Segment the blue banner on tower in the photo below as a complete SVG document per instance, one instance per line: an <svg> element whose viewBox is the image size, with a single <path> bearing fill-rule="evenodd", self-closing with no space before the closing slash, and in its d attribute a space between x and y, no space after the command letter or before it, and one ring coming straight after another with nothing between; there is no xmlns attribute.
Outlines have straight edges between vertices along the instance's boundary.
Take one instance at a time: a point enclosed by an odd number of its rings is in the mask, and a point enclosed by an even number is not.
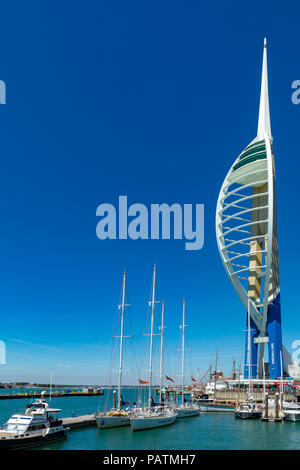
<svg viewBox="0 0 300 470"><path fill-rule="evenodd" d="M281 376L281 360L280 353L282 350L282 340L281 317L280 292L274 300L268 307L267 322L267 334L269 338L269 344L268 342L269 352L269 377L273 379Z"/></svg>

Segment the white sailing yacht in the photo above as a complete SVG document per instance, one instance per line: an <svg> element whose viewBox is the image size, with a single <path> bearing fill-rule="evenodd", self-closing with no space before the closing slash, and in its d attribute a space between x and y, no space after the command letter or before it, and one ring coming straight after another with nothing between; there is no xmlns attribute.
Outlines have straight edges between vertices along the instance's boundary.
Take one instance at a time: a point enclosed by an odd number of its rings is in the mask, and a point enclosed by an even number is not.
<svg viewBox="0 0 300 470"><path fill-rule="evenodd" d="M144 408L138 408L134 410L133 415L130 416L130 424L133 431L140 430L150 429L165 426L174 423L177 416L177 412L164 406L152 406L152 375L153 351L154 321L155 299L156 273L156 266L154 266L152 289L152 300L148 303L151 307L151 319L150 342L149 378L148 407ZM161 367L162 365L162 348L161 350ZM161 349L162 347L162 341L161 343ZM163 329L161 329L162 333Z"/></svg>
<svg viewBox="0 0 300 470"><path fill-rule="evenodd" d="M113 406L111 410L107 412L99 412L95 413L96 420L98 429L102 429L130 425L130 419L129 421L128 411L124 410L121 405L122 401L121 392L122 380L122 376L123 350L124 328L125 297L126 278L126 274L125 270L123 274L122 297L122 304L118 307L122 309L121 310L120 340L119 361L118 382L118 386L117 405L116 402L116 391L113 392Z"/></svg>
<svg viewBox="0 0 300 470"><path fill-rule="evenodd" d="M190 417L199 415L200 413L199 407L197 405L190 402L185 402L184 398L185 366L185 329L187 325L185 323L185 300L183 300L183 322L181 326L182 334L182 374L181 372L182 380L182 391L181 396L182 398L181 405L175 408L175 409L178 414L178 418Z"/></svg>

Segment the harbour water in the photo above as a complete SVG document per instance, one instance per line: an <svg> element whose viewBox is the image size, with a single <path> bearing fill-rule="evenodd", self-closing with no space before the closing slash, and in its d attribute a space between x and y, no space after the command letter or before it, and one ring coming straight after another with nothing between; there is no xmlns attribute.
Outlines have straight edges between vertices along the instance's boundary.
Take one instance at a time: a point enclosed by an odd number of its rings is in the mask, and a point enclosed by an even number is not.
<svg viewBox="0 0 300 470"><path fill-rule="evenodd" d="M197 417L182 419L167 427L137 432L132 432L130 426L122 428L99 430L95 427L70 431L65 441L37 447L36 449L78 450L136 450L140 449L159 450L178 450L182 449L193 450L257 450L261 449L276 450L300 450L300 423L287 422L279 423L262 422L258 420L240 420L234 417L234 413L218 413L202 413ZM107 400L107 390L103 397L86 397L52 398L51 405L62 409L60 417L71 417L73 412L77 415L92 413L104 407ZM22 410L31 400L20 399L16 400L0 400L0 419L1 425L14 413ZM123 396L124 400L132 400L137 398L137 392L133 390L124 390Z"/></svg>

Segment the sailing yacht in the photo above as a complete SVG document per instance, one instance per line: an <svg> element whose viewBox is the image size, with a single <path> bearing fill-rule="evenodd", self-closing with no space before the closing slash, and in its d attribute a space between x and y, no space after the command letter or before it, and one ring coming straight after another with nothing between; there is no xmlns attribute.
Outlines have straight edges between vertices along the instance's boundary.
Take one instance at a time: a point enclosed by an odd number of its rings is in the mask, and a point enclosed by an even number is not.
<svg viewBox="0 0 300 470"><path fill-rule="evenodd" d="M184 394L185 360L185 329L187 325L185 323L185 300L183 300L183 322L181 326L182 334L182 375L181 373L182 379L182 383L181 385L182 389L181 398L182 396L182 401L181 405L175 408L175 409L178 414L178 418L190 417L199 415L200 413L199 407L197 405L190 402L185 402L184 398Z"/></svg>
<svg viewBox="0 0 300 470"><path fill-rule="evenodd" d="M149 376L148 406L144 408L136 408L130 418L130 424L133 431L157 428L169 425L175 422L177 416L177 412L170 408L163 406L152 406L152 381L153 351L154 321L155 299L156 273L156 266L154 266L152 288L152 300L148 303L151 307L151 319L150 342ZM162 366L162 360L163 344L161 340L161 368ZM162 320L161 334L163 334L163 322Z"/></svg>
<svg viewBox="0 0 300 470"><path fill-rule="evenodd" d="M126 274L125 270L123 274L122 295L122 304L118 307L121 308L121 322L120 329L121 327L120 338L119 363L118 380L118 389L117 404L116 401L116 391L113 392L113 406L111 410L107 412L99 412L95 413L96 420L98 429L102 429L116 427L125 426L130 425L128 410L124 410L122 407L123 400L121 394L122 381L123 357L124 322L125 302Z"/></svg>

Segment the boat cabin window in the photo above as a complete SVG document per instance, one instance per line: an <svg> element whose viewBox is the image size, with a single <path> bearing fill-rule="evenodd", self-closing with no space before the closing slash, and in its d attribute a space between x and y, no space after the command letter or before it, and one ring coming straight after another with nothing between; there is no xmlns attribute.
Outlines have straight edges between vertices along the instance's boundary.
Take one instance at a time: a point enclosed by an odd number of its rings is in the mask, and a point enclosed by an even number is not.
<svg viewBox="0 0 300 470"><path fill-rule="evenodd" d="M26 430L27 426L28 425L16 424L6 424L2 426L1 427L0 429L3 430L11 432L24 432Z"/></svg>
<svg viewBox="0 0 300 470"><path fill-rule="evenodd" d="M43 424L39 425L32 425L28 426L28 430L30 431L41 430L39 429L44 429L47 427Z"/></svg>
<svg viewBox="0 0 300 470"><path fill-rule="evenodd" d="M26 405L26 408L45 408L45 404L43 403L32 403L34 404L30 404Z"/></svg>

